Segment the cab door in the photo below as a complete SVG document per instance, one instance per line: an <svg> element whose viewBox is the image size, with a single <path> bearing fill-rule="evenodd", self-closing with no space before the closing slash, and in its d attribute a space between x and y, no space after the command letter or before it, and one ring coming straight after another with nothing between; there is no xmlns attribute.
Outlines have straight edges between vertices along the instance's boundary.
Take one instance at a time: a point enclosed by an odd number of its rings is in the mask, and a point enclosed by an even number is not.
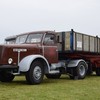
<svg viewBox="0 0 100 100"><path fill-rule="evenodd" d="M46 34L44 40L43 45L44 51L43 49L44 56L48 61L50 63L57 63L58 61L58 50L56 42L56 39L54 34L48 33L50 34Z"/></svg>

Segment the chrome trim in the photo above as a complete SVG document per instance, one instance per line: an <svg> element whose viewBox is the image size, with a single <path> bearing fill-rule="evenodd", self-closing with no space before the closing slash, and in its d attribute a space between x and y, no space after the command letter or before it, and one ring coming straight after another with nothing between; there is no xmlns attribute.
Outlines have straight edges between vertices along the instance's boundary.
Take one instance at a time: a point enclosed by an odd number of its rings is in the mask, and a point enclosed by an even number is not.
<svg viewBox="0 0 100 100"><path fill-rule="evenodd" d="M14 47L13 52L18 52L18 65L20 61L20 52L27 52L27 49L19 49L15 48Z"/></svg>

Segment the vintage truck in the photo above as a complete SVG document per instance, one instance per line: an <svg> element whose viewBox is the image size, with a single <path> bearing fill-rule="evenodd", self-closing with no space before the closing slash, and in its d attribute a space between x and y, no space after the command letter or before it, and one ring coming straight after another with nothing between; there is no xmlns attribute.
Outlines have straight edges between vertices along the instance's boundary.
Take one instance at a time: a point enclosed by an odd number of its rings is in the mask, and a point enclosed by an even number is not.
<svg viewBox="0 0 100 100"><path fill-rule="evenodd" d="M42 82L43 80L44 75L46 75L47 78L51 78L55 79L60 78L61 74L67 74L72 79L84 79L87 74L92 74L93 71L97 72L96 73L96 75L100 76L100 38L97 36L95 37L87 35L71 30L71 31L64 32L46 31L31 32L27 33L21 34L17 36L15 44L10 44L0 45L0 81L3 82L11 82L17 74L18 75L24 74L28 83L31 84L38 84Z"/></svg>

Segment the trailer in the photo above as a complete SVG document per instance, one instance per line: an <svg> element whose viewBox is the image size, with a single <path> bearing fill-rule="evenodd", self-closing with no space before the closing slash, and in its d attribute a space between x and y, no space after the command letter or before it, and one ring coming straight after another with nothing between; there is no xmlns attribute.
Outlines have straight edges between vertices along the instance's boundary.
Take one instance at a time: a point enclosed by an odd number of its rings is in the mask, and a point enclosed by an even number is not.
<svg viewBox="0 0 100 100"><path fill-rule="evenodd" d="M61 74L65 74L69 75L69 78L74 79L84 79L88 73L90 75L93 73L91 72L96 72L96 76L100 76L100 39L97 35L96 37L77 32L76 32L73 30L70 31L62 32L46 31L30 32L21 34L16 37L16 41L15 44L4 45L0 45L0 81L3 82L9 82L13 80L16 75L19 75L24 74L26 78L26 81L30 84L38 84L42 82L43 80L44 74L47 78L51 78L55 79L60 78Z"/></svg>
<svg viewBox="0 0 100 100"><path fill-rule="evenodd" d="M94 71L96 71L96 74L99 75L100 75L99 71L97 70L100 70L99 68L100 66L100 39L97 35L96 37L92 36L77 32L73 31L73 28L71 31L63 32L59 32L57 33L58 45L59 55L59 59L65 59L63 58L72 59L82 59L87 63L88 67L88 69L87 74L91 74Z"/></svg>

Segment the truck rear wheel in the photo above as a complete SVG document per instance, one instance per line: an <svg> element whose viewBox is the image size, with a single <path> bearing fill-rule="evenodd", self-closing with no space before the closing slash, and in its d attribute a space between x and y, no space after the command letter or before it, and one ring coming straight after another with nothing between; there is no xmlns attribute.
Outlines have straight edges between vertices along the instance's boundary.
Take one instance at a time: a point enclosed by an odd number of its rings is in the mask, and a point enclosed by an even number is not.
<svg viewBox="0 0 100 100"><path fill-rule="evenodd" d="M26 73L26 79L29 84L38 84L42 82L44 75L43 65L38 61L34 61L30 67L29 71L27 72Z"/></svg>
<svg viewBox="0 0 100 100"><path fill-rule="evenodd" d="M73 68L73 72L72 75L69 75L71 79L84 79L86 75L87 71L87 66L85 62L81 61L82 62L79 62L78 66L75 68Z"/></svg>
<svg viewBox="0 0 100 100"><path fill-rule="evenodd" d="M86 66L85 62L81 61L81 63L80 61L76 69L76 73L78 77L78 79L84 79L86 75L86 71L87 73L86 68L87 64Z"/></svg>
<svg viewBox="0 0 100 100"><path fill-rule="evenodd" d="M15 76L13 74L9 73L7 73L3 71L4 72L0 72L0 81L3 82L11 82L14 78Z"/></svg>
<svg viewBox="0 0 100 100"><path fill-rule="evenodd" d="M61 75L61 73L57 73L59 74L46 74L46 77L49 79L59 79Z"/></svg>

